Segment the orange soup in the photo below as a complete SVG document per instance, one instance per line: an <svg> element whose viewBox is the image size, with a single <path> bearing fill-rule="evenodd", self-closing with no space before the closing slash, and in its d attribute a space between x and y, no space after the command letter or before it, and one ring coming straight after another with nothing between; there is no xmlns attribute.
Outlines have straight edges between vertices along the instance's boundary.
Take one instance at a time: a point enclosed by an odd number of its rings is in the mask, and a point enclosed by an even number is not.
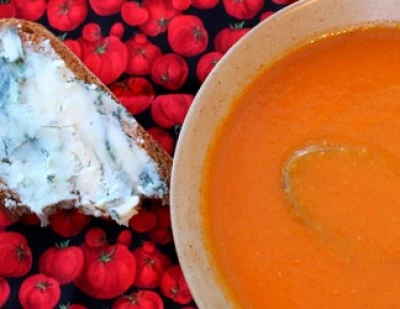
<svg viewBox="0 0 400 309"><path fill-rule="evenodd" d="M207 234L211 254L226 289L241 308L400 308L400 29L396 27L376 26L339 33L318 39L295 50L261 73L242 93L235 103L233 109L219 129L210 151L204 179L204 226Z"/></svg>

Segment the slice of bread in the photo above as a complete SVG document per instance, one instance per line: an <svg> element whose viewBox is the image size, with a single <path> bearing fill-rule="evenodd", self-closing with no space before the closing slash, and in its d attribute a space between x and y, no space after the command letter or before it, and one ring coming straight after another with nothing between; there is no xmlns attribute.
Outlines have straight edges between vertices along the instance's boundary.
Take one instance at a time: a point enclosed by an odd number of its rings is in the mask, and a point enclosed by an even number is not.
<svg viewBox="0 0 400 309"><path fill-rule="evenodd" d="M48 216L60 208L78 207L82 212L99 217L110 216L120 224L127 224L144 198L159 198L168 201L169 184L172 159L118 102L117 98L84 65L66 46L45 28L35 23L14 19L0 19L0 205L0 209L14 221L25 212L36 213L46 226Z"/></svg>

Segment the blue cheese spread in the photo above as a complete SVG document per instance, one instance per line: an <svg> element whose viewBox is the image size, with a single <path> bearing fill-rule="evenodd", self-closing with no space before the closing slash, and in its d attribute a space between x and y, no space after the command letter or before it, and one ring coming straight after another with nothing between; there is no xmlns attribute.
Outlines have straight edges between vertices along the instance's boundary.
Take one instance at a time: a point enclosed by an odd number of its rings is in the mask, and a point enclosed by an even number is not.
<svg viewBox="0 0 400 309"><path fill-rule="evenodd" d="M134 128L138 125L134 118L108 94L96 86L87 84L78 80L52 48L49 41L42 41L39 49L28 42L23 41L15 29L0 31L0 178L9 188L18 194L22 205L26 206L46 223L45 208L66 201L71 205L82 208L84 212L95 216L108 215L123 225L137 212L135 207L139 204L141 196L156 197L162 198L167 192L167 186L159 177L158 166L141 146L142 140L134 140L127 136L123 128L123 123L127 123ZM13 200L6 200L6 207L15 207Z"/></svg>

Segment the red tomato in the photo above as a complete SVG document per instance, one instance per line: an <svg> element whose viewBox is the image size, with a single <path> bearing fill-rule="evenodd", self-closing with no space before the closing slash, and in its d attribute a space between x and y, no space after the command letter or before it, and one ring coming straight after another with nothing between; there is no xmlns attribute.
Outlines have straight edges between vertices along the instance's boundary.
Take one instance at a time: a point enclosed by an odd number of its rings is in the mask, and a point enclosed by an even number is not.
<svg viewBox="0 0 400 309"><path fill-rule="evenodd" d="M107 244L101 247L97 247L97 248L89 246L86 242L85 242L80 245L80 247L84 255L84 268L81 273L81 274L78 278L74 280L74 284L77 285L76 281L80 280L80 279L83 275L85 269L89 262L98 260L100 255L104 252L108 251L109 245Z"/></svg>
<svg viewBox="0 0 400 309"><path fill-rule="evenodd" d="M0 3L0 18L9 18L16 17L16 10L15 6L11 3Z"/></svg>
<svg viewBox="0 0 400 309"><path fill-rule="evenodd" d="M66 241L55 247L50 248L45 251L40 257L39 262L39 268L41 273L57 280L61 285L66 284L71 282L79 276L83 268L83 264L84 260L82 249L79 247L73 246L69 247L68 245L69 241Z"/></svg>
<svg viewBox="0 0 400 309"><path fill-rule="evenodd" d="M138 291L138 292L123 296L118 299L113 305L112 309L163 309L163 303L161 297L156 293L152 291Z"/></svg>
<svg viewBox="0 0 400 309"><path fill-rule="evenodd" d="M147 209L140 209L138 213L130 219L129 223L133 230L140 233L144 233L151 230L152 229L156 226L157 222L157 218L155 214L146 210Z"/></svg>
<svg viewBox="0 0 400 309"><path fill-rule="evenodd" d="M89 42L96 42L102 38L100 25L96 23L92 22L85 24L85 25L82 30L82 38Z"/></svg>
<svg viewBox="0 0 400 309"><path fill-rule="evenodd" d="M49 0L47 7L47 15L49 23L52 27L58 30L63 31L70 31L76 29L86 18L88 13L88 9L86 0Z"/></svg>
<svg viewBox="0 0 400 309"><path fill-rule="evenodd" d="M60 209L54 214L49 217L50 225L54 232L64 237L72 237L78 235L88 224L90 220L90 217L84 214L80 213L78 209L74 208L72 209Z"/></svg>
<svg viewBox="0 0 400 309"><path fill-rule="evenodd" d="M16 232L4 232L0 234L0 277L10 278L21 277L25 275L30 271L32 264L32 255L30 247L29 247L26 239L23 235Z"/></svg>
<svg viewBox="0 0 400 309"><path fill-rule="evenodd" d="M120 12L122 6L126 0L89 0L90 4L92 8L95 12L96 13L101 16L105 16L115 14Z"/></svg>
<svg viewBox="0 0 400 309"><path fill-rule="evenodd" d="M39 218L36 214L32 213L25 213L20 217L19 222L21 222L22 224L29 225L39 225L41 222Z"/></svg>
<svg viewBox="0 0 400 309"><path fill-rule="evenodd" d="M219 52L211 52L202 56L198 62L196 71L198 79L203 83L206 78L221 58L222 58L223 54Z"/></svg>
<svg viewBox="0 0 400 309"><path fill-rule="evenodd" d="M187 79L189 71L189 68L186 62L182 57L178 55L173 53L162 55L162 56L156 59L153 65L151 73L151 77L153 81L157 84L161 85L165 88L171 90L177 90L183 86Z"/></svg>
<svg viewBox="0 0 400 309"><path fill-rule="evenodd" d="M10 294L10 287L8 283L5 279L0 277L0 308L3 308L7 301L8 301Z"/></svg>
<svg viewBox="0 0 400 309"><path fill-rule="evenodd" d="M24 309L49 309L54 308L57 304L60 298L61 293L60 288L58 282L54 279L46 276L42 274L37 274L29 277L25 279L20 287L19 292L19 299L21 304Z"/></svg>
<svg viewBox="0 0 400 309"><path fill-rule="evenodd" d="M238 24L222 29L216 36L214 40L214 42L215 50L223 54L227 52L230 48L250 30L250 28L243 28L244 23L238 23Z"/></svg>
<svg viewBox="0 0 400 309"><path fill-rule="evenodd" d="M42 17L46 9L46 0L12 0L12 2L16 9L16 17L32 21L36 21Z"/></svg>
<svg viewBox="0 0 400 309"><path fill-rule="evenodd" d="M171 227L171 223L170 208L168 205L163 205L157 201L153 201L151 206L150 208L151 212L155 213L157 217L158 221L158 226L165 227Z"/></svg>
<svg viewBox="0 0 400 309"><path fill-rule="evenodd" d="M172 0L172 5L175 9L183 11L189 8L191 4L191 0Z"/></svg>
<svg viewBox="0 0 400 309"><path fill-rule="evenodd" d="M94 248L103 248L108 245L107 244L106 235L103 229L99 228L90 228L92 229L88 230L85 236L85 242L89 247Z"/></svg>
<svg viewBox="0 0 400 309"><path fill-rule="evenodd" d="M175 9L172 5L172 1L160 0L143 0L142 6L148 10L149 16L145 23L141 24L139 27L142 32L149 36L155 36L164 32L167 30L168 23L172 20L173 17L180 14L181 12Z"/></svg>
<svg viewBox="0 0 400 309"><path fill-rule="evenodd" d="M135 249L133 252L137 262L137 271L135 280L134 285L140 288L155 288L159 287L161 282L162 276L165 271L171 264L171 262L168 257L163 254L155 247L154 243L150 242L144 242L142 247Z"/></svg>
<svg viewBox="0 0 400 309"><path fill-rule="evenodd" d="M262 13L260 17L260 22L264 20L270 16L274 14L274 12L272 11L267 11L263 13Z"/></svg>
<svg viewBox="0 0 400 309"><path fill-rule="evenodd" d="M132 232L128 229L124 229L126 230L122 230L118 236L117 240L117 244L125 245L125 246L129 248L132 243L132 237L133 239Z"/></svg>
<svg viewBox="0 0 400 309"><path fill-rule="evenodd" d="M171 228L167 227L158 226L148 232L148 237L149 235L150 240L159 245L165 245L171 242L172 240L172 233Z"/></svg>
<svg viewBox="0 0 400 309"><path fill-rule="evenodd" d="M210 9L215 7L219 2L219 0L191 0L192 6L197 8L200 9Z"/></svg>
<svg viewBox="0 0 400 309"><path fill-rule="evenodd" d="M168 27L168 41L173 51L183 56L188 57L199 55L201 53L206 49L208 42L208 35L206 30L201 19L195 16L189 15L181 15L173 18Z"/></svg>
<svg viewBox="0 0 400 309"><path fill-rule="evenodd" d="M114 23L110 30L109 36L115 36L119 38L120 40L123 37L125 30L124 24L121 22L118 22Z"/></svg>
<svg viewBox="0 0 400 309"><path fill-rule="evenodd" d="M155 97L155 93L153 87L149 81L143 78L129 78L129 79L113 84L110 89L118 99L125 108L133 115L139 114L148 108L151 104Z"/></svg>
<svg viewBox="0 0 400 309"><path fill-rule="evenodd" d="M134 1L132 2L127 2L123 4L121 11L121 16L122 18L128 25L132 26L136 26L144 24L149 18L149 13L148 9L142 6L139 2Z"/></svg>
<svg viewBox="0 0 400 309"><path fill-rule="evenodd" d="M125 43L128 51L128 61L127 66L125 72L132 75L145 75L150 74L154 61L160 57L162 53L159 47L155 45L148 41L146 36L142 34L136 34L135 37Z"/></svg>
<svg viewBox="0 0 400 309"><path fill-rule="evenodd" d="M164 295L177 303L182 304L186 304L192 301L193 299L186 282L183 275L181 268L178 266L174 266L166 270L162 278L161 286L161 290Z"/></svg>
<svg viewBox="0 0 400 309"><path fill-rule="evenodd" d="M229 15L234 17L240 20L247 20L251 19L263 8L265 0L243 0L239 1L235 0L222 0L225 9L228 14Z"/></svg>
<svg viewBox="0 0 400 309"><path fill-rule="evenodd" d="M154 122L160 126L164 128L170 128L177 125L182 125L191 104L193 100L193 96L188 94L170 94L168 95L161 95L156 98L153 103L151 111Z"/></svg>
<svg viewBox="0 0 400 309"><path fill-rule="evenodd" d="M109 84L113 82L122 75L126 68L128 59L128 54L126 46L121 41L118 37L110 36L91 44L85 44L83 51L83 63L105 84Z"/></svg>
<svg viewBox="0 0 400 309"><path fill-rule="evenodd" d="M82 49L80 44L79 41L71 39L68 39L64 41L64 44L79 58L83 57L82 56Z"/></svg>
<svg viewBox="0 0 400 309"><path fill-rule="evenodd" d="M166 150L169 155L172 155L174 151L175 145L174 139L172 137L168 132L158 127L152 127L147 130L148 132L153 138L156 141Z"/></svg>
<svg viewBox="0 0 400 309"><path fill-rule="evenodd" d="M133 283L136 273L136 263L135 258L126 246L118 244L98 251L82 246L85 258L85 265L80 277L74 281L78 288L90 296L99 299L108 299L116 297L124 293Z"/></svg>

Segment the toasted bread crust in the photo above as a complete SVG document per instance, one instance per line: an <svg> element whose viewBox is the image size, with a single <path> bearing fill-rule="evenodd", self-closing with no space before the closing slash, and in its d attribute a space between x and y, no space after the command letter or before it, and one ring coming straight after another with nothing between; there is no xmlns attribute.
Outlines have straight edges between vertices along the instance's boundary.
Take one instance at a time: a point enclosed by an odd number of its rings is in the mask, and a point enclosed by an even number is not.
<svg viewBox="0 0 400 309"><path fill-rule="evenodd" d="M18 30L19 34L23 41L28 42L32 42L33 46L38 46L45 40L49 40L53 49L77 78L87 83L96 85L108 94L117 102L120 102L107 87L87 68L77 56L54 35L44 27L36 23L12 18L10 19L0 19L0 30L11 28ZM140 125L134 126L128 123L124 123L124 129L126 134L134 140L140 139L144 142L140 145L158 165L160 177L169 187L172 162L172 159L166 151L157 143L153 139ZM0 191L0 208L11 220L15 221L22 214L30 210L28 207L21 205L12 208L7 208L4 203L6 198L11 195L18 205L19 200L18 195L8 189L5 183ZM50 214L54 212L58 205L49 206L45 208L47 213ZM168 203L169 197L167 193L163 198L163 203ZM69 204L62 201L64 208Z"/></svg>

